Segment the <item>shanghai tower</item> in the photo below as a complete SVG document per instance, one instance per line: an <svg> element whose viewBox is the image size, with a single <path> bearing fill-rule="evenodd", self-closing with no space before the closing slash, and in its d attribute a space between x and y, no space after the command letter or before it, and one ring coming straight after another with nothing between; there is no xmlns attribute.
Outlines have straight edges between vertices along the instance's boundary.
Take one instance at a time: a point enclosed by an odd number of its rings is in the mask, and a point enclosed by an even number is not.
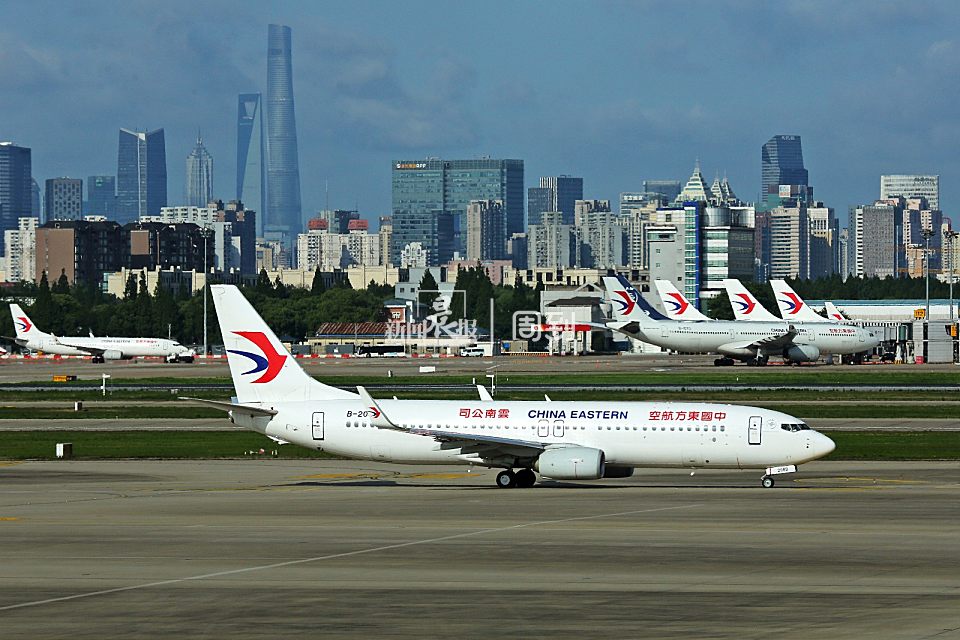
<svg viewBox="0 0 960 640"><path fill-rule="evenodd" d="M301 197L292 74L291 30L288 26L270 24L268 29L267 100L266 109L267 123L267 207L263 228L265 237L270 240L281 240L291 259L296 236L301 230Z"/></svg>

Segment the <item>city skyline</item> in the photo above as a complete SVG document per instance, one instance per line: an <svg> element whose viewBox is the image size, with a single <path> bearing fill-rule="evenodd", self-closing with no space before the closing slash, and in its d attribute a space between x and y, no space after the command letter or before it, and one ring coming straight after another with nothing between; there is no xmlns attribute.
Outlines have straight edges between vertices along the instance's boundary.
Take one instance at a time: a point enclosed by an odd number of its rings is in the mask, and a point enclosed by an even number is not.
<svg viewBox="0 0 960 640"><path fill-rule="evenodd" d="M948 28L960 13L950 3L786 3L773 7L751 1L706 9L656 3L584 5L564 4L559 16L544 15L533 6L503 5L490 16L476 15L466 7L447 7L427 20L429 4L395 7L374 4L316 9L306 4L286 4L273 12L253 6L174 4L158 9L142 4L83 10L84 19L96 20L106 43L91 47L71 30L79 8L38 20L39 7L14 5L8 12L0 79L9 89L0 96L0 137L33 149L34 178L113 174L110 149L117 127L147 123L167 130L169 153L180 158L190 150L197 127L203 128L212 156L236 158L236 102L239 92L266 91L263 30L274 21L293 25L304 217L325 206L329 184L330 208L358 208L371 219L390 211L390 160L399 157L509 157L525 159L528 188L539 175L583 175L586 197L616 199L620 191L640 191L642 180L684 180L694 159L700 157L706 179L727 174L743 199L757 202L760 190L759 147L774 134L795 134L803 137L805 164L818 198L839 210L877 198L879 174L940 174L946 215L960 200L960 165L948 144L960 128L948 105L954 103L960 46ZM925 97L906 110L896 99L877 101L877 89L921 87ZM144 46L131 46L124 25L151 15L156 26L140 34ZM213 47L197 25L213 21L236 36ZM600 32L614 45L601 53L574 33ZM84 82L97 89L86 93L67 70L75 64L91 70ZM776 25L802 26L805 38L782 38ZM743 78L743 86L709 86L709 77ZM540 32L556 34L563 47L536 46ZM638 23L651 26L649 39L624 38ZM691 74L701 74L707 90L683 90ZM482 27L437 33L438 21ZM683 39L654 33L679 24L687 26ZM183 193L180 173L171 171L169 193ZM909 40L915 35L920 47L890 47L884 42ZM719 42L711 26L718 21L730 34ZM495 56L482 34L497 32ZM216 198L233 198L222 179ZM571 65L579 84L570 98ZM237 169L223 161L221 176ZM551 23L530 31L535 20ZM407 47L408 40L430 44Z"/></svg>

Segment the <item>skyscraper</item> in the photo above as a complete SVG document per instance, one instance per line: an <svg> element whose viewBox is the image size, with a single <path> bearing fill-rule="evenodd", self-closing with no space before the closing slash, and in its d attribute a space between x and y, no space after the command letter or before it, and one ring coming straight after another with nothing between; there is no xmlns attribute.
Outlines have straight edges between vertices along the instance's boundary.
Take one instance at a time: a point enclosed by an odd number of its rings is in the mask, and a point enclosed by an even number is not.
<svg viewBox="0 0 960 640"><path fill-rule="evenodd" d="M18 146L10 142L0 142L0 236L4 236L3 231L18 229L20 217L31 217L32 211L32 197L33 189L31 149ZM0 250L4 250L2 238L0 239Z"/></svg>
<svg viewBox="0 0 960 640"><path fill-rule="evenodd" d="M774 201L780 195L780 185L808 186L808 172L804 167L802 153L801 140L800 136L790 135L775 135L762 146L762 199L774 206L780 203ZM808 199L805 188L801 194L801 199Z"/></svg>
<svg viewBox="0 0 960 640"><path fill-rule="evenodd" d="M885 200L899 196L906 198L917 197L924 197L932 210L939 210L939 175L881 175L880 199Z"/></svg>
<svg viewBox="0 0 960 640"><path fill-rule="evenodd" d="M583 199L583 178L565 175L559 176L540 177L540 187L552 189L552 199L550 211L563 211L564 224L573 224L575 205L575 201ZM511 230L511 233L524 231L522 229Z"/></svg>
<svg viewBox="0 0 960 640"><path fill-rule="evenodd" d="M46 180L45 187L44 210L44 221L59 220L79 220L82 216L82 180L65 177Z"/></svg>
<svg viewBox="0 0 960 640"><path fill-rule="evenodd" d="M527 226L532 225L540 225L543 212L553 211L554 190L546 187L532 187L527 189Z"/></svg>
<svg viewBox="0 0 960 640"><path fill-rule="evenodd" d="M291 29L287 26L270 24L268 28L267 104L267 206L263 224L264 236L270 240L280 240L291 254L295 246L296 238L302 227L300 181L292 73Z"/></svg>
<svg viewBox="0 0 960 640"><path fill-rule="evenodd" d="M473 160L403 160L394 162L392 182L393 216L393 230L391 254L392 263L397 264L403 247L412 242L419 242L427 251L430 266L450 261L454 250L464 251L466 242L466 209L471 200L502 200L507 230L504 241L513 233L523 231L524 209L523 160L501 160L484 158Z"/></svg>
<svg viewBox="0 0 960 640"><path fill-rule="evenodd" d="M138 220L141 215L158 215L161 208L167 206L167 179L164 130L162 128L149 132L142 132L120 129L118 154L117 195L117 221L122 224Z"/></svg>
<svg viewBox="0 0 960 640"><path fill-rule="evenodd" d="M237 168L236 199L251 207L255 207L257 212L257 236L263 236L263 219L266 209L265 194L265 156L263 132L262 103L260 93L247 93L238 95L237 138Z"/></svg>
<svg viewBox="0 0 960 640"><path fill-rule="evenodd" d="M185 193L186 205L200 207L205 206L213 200L212 180L213 176L213 162L212 157L203 145L202 138L198 133L196 145L186 159L186 172Z"/></svg>
<svg viewBox="0 0 960 640"><path fill-rule="evenodd" d="M91 215L101 215L112 221L116 216L116 176L101 176L89 176L87 180L87 197L85 213Z"/></svg>

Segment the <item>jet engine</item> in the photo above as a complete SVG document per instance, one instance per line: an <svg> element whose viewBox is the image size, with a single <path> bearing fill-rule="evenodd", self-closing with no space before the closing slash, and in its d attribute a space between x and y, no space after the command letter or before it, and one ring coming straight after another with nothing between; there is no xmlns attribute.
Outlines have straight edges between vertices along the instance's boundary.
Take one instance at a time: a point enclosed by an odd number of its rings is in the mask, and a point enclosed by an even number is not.
<svg viewBox="0 0 960 640"><path fill-rule="evenodd" d="M544 476L555 479L567 480L598 479L604 476L605 467L603 450L584 447L563 447L544 451L535 463L534 468Z"/></svg>
<svg viewBox="0 0 960 640"><path fill-rule="evenodd" d="M124 355L122 351L110 349L103 351L102 356L104 360L119 360L124 359Z"/></svg>
<svg viewBox="0 0 960 640"><path fill-rule="evenodd" d="M817 360L820 356L820 351L816 346L810 345L794 345L785 350L784 356L792 362L812 362Z"/></svg>

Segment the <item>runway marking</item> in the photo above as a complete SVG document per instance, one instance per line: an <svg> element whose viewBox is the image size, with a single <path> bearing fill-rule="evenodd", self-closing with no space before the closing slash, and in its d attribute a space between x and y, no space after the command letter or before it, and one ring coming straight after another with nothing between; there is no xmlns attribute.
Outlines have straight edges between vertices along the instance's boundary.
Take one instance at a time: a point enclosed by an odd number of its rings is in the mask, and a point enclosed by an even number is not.
<svg viewBox="0 0 960 640"><path fill-rule="evenodd" d="M17 521L21 518L17 517L0 517L0 521Z"/></svg>
<svg viewBox="0 0 960 640"><path fill-rule="evenodd" d="M357 473L326 473L324 474L315 474L296 476L295 479L339 479L348 478L369 477L369 474Z"/></svg>
<svg viewBox="0 0 960 640"><path fill-rule="evenodd" d="M480 530L432 538L392 544L345 552L210 573L139 584L21 603L0 607L0 612L42 605L163 586L253 572L369 554L421 545L527 528L574 522L658 512L702 507L704 504L692 504L627 511L533 522Z"/></svg>
<svg viewBox="0 0 960 640"><path fill-rule="evenodd" d="M4 462L0 462L0 467L6 467L15 466L21 464L21 461L6 461Z"/></svg>

